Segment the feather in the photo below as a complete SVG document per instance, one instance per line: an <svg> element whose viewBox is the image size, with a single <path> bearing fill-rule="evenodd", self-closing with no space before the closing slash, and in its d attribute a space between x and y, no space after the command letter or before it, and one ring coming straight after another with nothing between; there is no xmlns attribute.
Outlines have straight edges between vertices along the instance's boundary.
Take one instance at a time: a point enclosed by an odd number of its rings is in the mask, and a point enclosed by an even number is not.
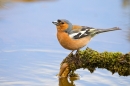
<svg viewBox="0 0 130 86"><path fill-rule="evenodd" d="M74 39L78 39L88 36L91 32L95 30L94 28L85 26L82 26L82 29L79 31L72 30L70 34L69 33L69 37Z"/></svg>

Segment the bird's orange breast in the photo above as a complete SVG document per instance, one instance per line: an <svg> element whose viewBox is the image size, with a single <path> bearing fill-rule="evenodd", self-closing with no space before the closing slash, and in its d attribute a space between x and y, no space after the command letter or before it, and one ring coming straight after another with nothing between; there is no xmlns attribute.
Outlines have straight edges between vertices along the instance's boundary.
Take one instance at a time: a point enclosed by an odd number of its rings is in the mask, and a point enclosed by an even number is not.
<svg viewBox="0 0 130 86"><path fill-rule="evenodd" d="M57 33L57 37L59 42L61 45L62 46L67 49L71 50L75 50L79 49L83 47L90 41L91 37L87 36L89 37L85 37L80 39L74 39L70 38L68 34L66 32L58 31Z"/></svg>

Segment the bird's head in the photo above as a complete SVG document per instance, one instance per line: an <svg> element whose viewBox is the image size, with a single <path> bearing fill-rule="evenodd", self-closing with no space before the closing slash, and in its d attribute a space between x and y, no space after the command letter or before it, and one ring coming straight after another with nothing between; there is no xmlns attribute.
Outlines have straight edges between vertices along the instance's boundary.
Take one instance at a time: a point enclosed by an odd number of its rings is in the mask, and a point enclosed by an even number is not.
<svg viewBox="0 0 130 86"><path fill-rule="evenodd" d="M68 32L72 29L72 25L68 20L64 19L59 19L56 21L51 22L55 25L56 25L58 31L63 31Z"/></svg>

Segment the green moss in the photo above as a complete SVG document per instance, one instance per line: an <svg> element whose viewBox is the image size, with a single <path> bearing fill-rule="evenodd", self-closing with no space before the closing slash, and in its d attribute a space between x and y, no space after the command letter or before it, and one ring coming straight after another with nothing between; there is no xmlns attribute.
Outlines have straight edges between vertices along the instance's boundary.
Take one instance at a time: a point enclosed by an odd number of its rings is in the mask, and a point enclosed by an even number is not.
<svg viewBox="0 0 130 86"><path fill-rule="evenodd" d="M113 73L111 74L117 73L121 76L126 76L130 75L130 53L126 54L124 54L120 52L107 52L107 51L100 53L96 51L89 48L86 48L86 50L80 51L79 50L78 54L74 55L72 54L65 58L62 63L68 63L71 70L74 71L77 69L81 68L86 69L88 69L92 74L96 69L97 68L102 68L106 69L111 72Z"/></svg>

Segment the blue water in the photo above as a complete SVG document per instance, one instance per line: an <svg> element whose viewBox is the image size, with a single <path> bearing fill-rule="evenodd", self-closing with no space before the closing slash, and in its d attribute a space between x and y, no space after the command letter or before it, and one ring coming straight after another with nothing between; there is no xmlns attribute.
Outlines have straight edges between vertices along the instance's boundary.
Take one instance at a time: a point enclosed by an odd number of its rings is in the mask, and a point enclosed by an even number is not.
<svg viewBox="0 0 130 86"><path fill-rule="evenodd" d="M123 53L130 52L130 41L128 40L130 23L130 3L127 7L123 5L123 0L76 0L78 1L72 0L71 1L65 0L47 0L39 1L37 0L33 2L27 2L23 0L1 0L0 9L0 86L74 86L74 84L77 86L122 86L122 85L126 86L130 86L130 77L119 76L117 73L113 75L108 71L104 69L97 69L92 75L86 68L85 70L81 69L75 71L80 75L80 79L73 82L72 84L69 79L64 81L58 79L57 75L59 71L60 64L65 57L71 52L61 47L57 40L56 35L56 27L51 22L60 19L67 19L74 24L83 25L89 26L97 28L109 28L117 26L123 30L106 33L100 34L94 37L88 45L84 49L88 46L89 47L100 52L106 51L115 52L119 51Z"/></svg>

